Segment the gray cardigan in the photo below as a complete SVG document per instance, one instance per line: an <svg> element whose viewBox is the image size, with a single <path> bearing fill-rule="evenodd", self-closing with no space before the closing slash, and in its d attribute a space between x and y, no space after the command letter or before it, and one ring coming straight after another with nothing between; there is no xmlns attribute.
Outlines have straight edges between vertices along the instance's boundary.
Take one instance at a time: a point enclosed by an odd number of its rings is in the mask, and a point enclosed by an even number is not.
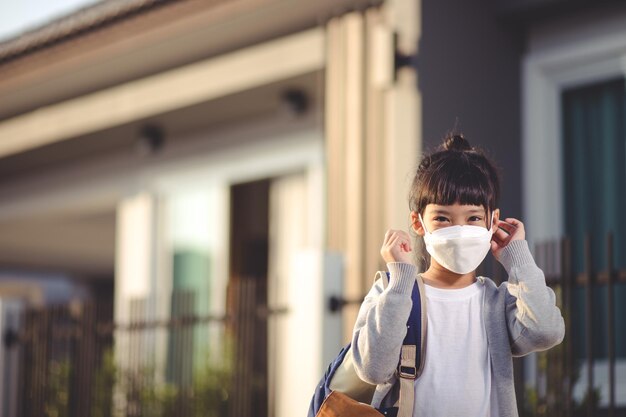
<svg viewBox="0 0 626 417"><path fill-rule="evenodd" d="M517 417L518 413L515 396L512 358L551 348L561 342L564 336L564 321L558 308L555 304L555 293L546 285L543 271L537 267L525 240L511 241L502 252L500 261L508 273L508 282L498 286L490 279L479 278L479 282L485 285L485 302L483 311L492 366L492 394L497 402L500 417ZM390 281L386 290L380 281L376 282L362 304L355 324L352 342L353 357L356 371L360 378L369 383L378 385L371 404L376 407L392 406L397 398L397 379L396 372L401 346L406 333L406 322L412 306L411 293L417 273L415 265L400 263L389 263ZM425 360L429 360L426 352Z"/></svg>

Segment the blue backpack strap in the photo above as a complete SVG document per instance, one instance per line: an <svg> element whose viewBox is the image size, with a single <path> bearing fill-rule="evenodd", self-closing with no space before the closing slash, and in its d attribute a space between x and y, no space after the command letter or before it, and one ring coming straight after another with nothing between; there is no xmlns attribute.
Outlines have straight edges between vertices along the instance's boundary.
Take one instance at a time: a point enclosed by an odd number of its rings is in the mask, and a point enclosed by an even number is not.
<svg viewBox="0 0 626 417"><path fill-rule="evenodd" d="M423 318L423 302L420 292L419 276L415 281L411 294L412 306L407 323L407 331L401 349L397 373L399 382L398 417L411 417L413 413L414 401L414 381L418 376L421 368L423 335L422 328L424 324Z"/></svg>
<svg viewBox="0 0 626 417"><path fill-rule="evenodd" d="M421 364L422 340L422 301L420 291L420 287L416 279L416 281L411 293L412 307L407 323L407 332L402 345L413 345L417 346L416 364ZM390 273L386 272L388 280L390 278Z"/></svg>

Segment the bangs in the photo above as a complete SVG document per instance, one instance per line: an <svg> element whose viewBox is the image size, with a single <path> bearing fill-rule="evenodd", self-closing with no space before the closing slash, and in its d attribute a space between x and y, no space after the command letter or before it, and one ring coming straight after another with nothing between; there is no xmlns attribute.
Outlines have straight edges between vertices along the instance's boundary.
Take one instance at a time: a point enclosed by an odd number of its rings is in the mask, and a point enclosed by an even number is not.
<svg viewBox="0 0 626 417"><path fill-rule="evenodd" d="M477 164L469 153L456 153L453 158L442 158L438 160L431 160L431 166L428 173L422 179L419 189L420 193L415 200L417 207L412 208L421 213L428 204L449 205L455 204L483 206L487 210L493 211L496 207L498 197L497 193L498 188L497 179L483 164Z"/></svg>

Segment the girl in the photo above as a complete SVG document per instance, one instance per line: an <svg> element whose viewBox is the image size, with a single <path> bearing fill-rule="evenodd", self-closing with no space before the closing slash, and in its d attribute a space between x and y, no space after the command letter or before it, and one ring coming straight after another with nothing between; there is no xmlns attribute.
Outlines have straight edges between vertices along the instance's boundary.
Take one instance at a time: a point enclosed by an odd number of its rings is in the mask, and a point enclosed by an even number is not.
<svg viewBox="0 0 626 417"><path fill-rule="evenodd" d="M423 238L431 260L427 270L419 274L411 256L413 248L409 234L400 230L387 230L381 251L391 277L386 289L377 281L362 304L354 329L352 345L355 368L360 378L377 386L372 403L376 408L392 406L397 398L397 381L407 376L397 370L401 346L406 333L406 322L412 306L411 293L416 279L424 282L427 317L423 360L416 372L413 413L414 417L492 416L517 416L512 357L550 348L561 342L564 336L564 322L551 289L546 286L544 274L536 265L526 242L523 222L513 218L501 219L498 207L499 182L496 170L482 152L472 147L462 135L447 136L438 151L422 159L413 182L409 198L412 231ZM490 278L476 277L475 270L490 250L507 272L509 280L498 287Z"/></svg>

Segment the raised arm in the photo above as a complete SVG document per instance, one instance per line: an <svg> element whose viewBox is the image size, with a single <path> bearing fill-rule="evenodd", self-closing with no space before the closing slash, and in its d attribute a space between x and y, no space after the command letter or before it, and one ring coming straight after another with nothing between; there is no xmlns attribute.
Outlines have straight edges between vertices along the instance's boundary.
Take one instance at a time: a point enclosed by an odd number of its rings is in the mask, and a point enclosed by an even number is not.
<svg viewBox="0 0 626 417"><path fill-rule="evenodd" d="M377 281L370 291L362 304L355 324L352 342L353 355L356 372L362 380L372 384L380 384L390 380L396 369L401 348L407 330L406 323L412 307L411 294L415 281L416 269L415 265L404 263L387 263L390 274L390 284L384 291L381 281Z"/></svg>

